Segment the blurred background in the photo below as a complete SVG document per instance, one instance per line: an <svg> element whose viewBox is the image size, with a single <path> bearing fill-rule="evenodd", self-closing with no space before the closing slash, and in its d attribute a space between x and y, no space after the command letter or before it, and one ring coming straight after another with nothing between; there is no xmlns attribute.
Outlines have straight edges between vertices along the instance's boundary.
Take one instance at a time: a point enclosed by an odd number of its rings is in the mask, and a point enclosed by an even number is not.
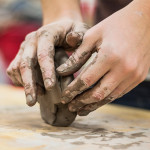
<svg viewBox="0 0 150 150"><path fill-rule="evenodd" d="M27 34L33 31L38 29L42 24L42 15L41 11L40 0L0 0L0 84L12 84L10 80L8 78L6 74L6 69L17 53L21 43L24 39ZM109 4L107 9L105 9L105 5L98 0L81 0L81 6L80 4L82 14L84 19L87 24L91 25L91 26L100 21L111 14L130 2L132 0L126 0L127 2L123 1L123 5L118 7L118 0L111 0L113 1L107 0ZM128 94L118 100L117 99L114 103L131 106L143 108L148 109L150 109L150 81L149 83L150 76L148 76L145 82L142 83ZM107 10L109 11L104 11Z"/></svg>

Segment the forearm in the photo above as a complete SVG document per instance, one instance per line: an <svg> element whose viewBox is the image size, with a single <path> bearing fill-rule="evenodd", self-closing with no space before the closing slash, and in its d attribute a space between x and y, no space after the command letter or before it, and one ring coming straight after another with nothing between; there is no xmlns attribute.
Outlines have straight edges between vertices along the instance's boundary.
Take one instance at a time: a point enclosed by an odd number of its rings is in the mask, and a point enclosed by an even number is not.
<svg viewBox="0 0 150 150"><path fill-rule="evenodd" d="M62 0L64 1L56 0L41 0L42 5L43 17L43 24L47 24L54 21L64 18L70 18L75 20L82 21L82 19L80 9L80 5L79 0Z"/></svg>

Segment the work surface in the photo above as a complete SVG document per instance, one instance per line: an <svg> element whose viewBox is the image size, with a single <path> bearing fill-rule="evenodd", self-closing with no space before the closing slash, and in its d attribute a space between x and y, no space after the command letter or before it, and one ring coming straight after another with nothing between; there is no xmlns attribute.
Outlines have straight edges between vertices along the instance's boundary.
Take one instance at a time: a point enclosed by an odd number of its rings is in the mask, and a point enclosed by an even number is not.
<svg viewBox="0 0 150 150"><path fill-rule="evenodd" d="M73 124L69 127L64 128L60 127L53 127L46 124L42 121L40 117L38 104L34 107L30 108L25 105L25 99L24 92L20 89L15 88L1 85L0 88L0 150L65 150L110 150L114 149L125 150L123 149L132 150L150 150L150 111L146 111L138 109L118 106L114 105L108 105L103 107L86 117L78 117Z"/></svg>

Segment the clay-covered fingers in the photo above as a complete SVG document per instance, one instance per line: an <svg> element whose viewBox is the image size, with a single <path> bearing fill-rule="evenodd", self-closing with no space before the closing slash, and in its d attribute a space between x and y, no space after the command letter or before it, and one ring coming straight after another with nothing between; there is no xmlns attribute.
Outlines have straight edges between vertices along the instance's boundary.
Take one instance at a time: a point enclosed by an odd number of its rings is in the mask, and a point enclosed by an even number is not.
<svg viewBox="0 0 150 150"><path fill-rule="evenodd" d="M98 82L92 89L89 89L83 93L72 100L69 105L70 107L69 106L70 111L74 111L72 112L78 111L83 107L89 104L97 102L102 102L103 104L103 100L117 87L118 87L119 83L121 82L121 78L118 79L118 76L110 71L109 72L105 74L103 78L99 81ZM109 99L112 101L113 99L110 97Z"/></svg>
<svg viewBox="0 0 150 150"><path fill-rule="evenodd" d="M48 91L49 90L55 85L56 81L55 70L54 59L55 51L55 47L61 47L66 49L64 50L67 50L66 47L70 48L74 48L78 46L81 43L83 36L85 33L87 29L87 27L85 24L81 23L77 23L71 20L62 20L64 21L60 21L52 23L48 25L44 26L37 31L38 41L37 51L38 61L41 69L45 87Z"/></svg>
<svg viewBox="0 0 150 150"><path fill-rule="evenodd" d="M9 66L7 70L7 73L9 77L12 81L14 85L19 86L23 85L22 84L22 79L20 73L20 69L19 68L22 56L24 49L25 43L24 41L21 45L19 50L16 56Z"/></svg>
<svg viewBox="0 0 150 150"><path fill-rule="evenodd" d="M91 89L89 89L73 99L70 103L69 106L69 110L73 112L75 112L77 111L79 115L85 115L91 112L107 103L109 103L122 96L137 85L139 81L139 77L137 83L137 78L135 78L135 76L139 76L134 73L131 73L127 75L127 71L122 71L122 70L118 64L118 66L106 73L95 86Z"/></svg>
<svg viewBox="0 0 150 150"><path fill-rule="evenodd" d="M63 103L67 103L71 101L74 97L91 87L93 85L109 71L110 67L110 63L107 57L104 57L106 56L102 54L104 53L99 52L90 64L82 70L79 76L70 84L68 86L64 91L62 94L62 101ZM104 69L99 69L102 68Z"/></svg>
<svg viewBox="0 0 150 150"><path fill-rule="evenodd" d="M95 50L94 48L94 44L92 43L89 44L89 39L86 39L85 36L82 43L78 48L69 58L65 63L61 65L57 68L57 72L62 76L64 76L69 75L74 73L82 67L90 57L94 51Z"/></svg>
<svg viewBox="0 0 150 150"><path fill-rule="evenodd" d="M55 86L56 80L55 72L54 59L55 51L54 46L55 48L54 44L54 40L51 34L48 34L47 32L42 34L41 34L38 39L37 55L38 59L38 63L39 63L42 74L43 79L46 90L50 90L51 88Z"/></svg>
<svg viewBox="0 0 150 150"><path fill-rule="evenodd" d="M26 96L26 101L27 105L32 106L36 103L37 99L37 89L35 75L35 67L37 63L37 58L36 43L37 41L36 36L36 32L31 32L26 38L26 43L24 48L24 52L23 52L21 61L20 66L20 71L22 79L25 92Z"/></svg>
<svg viewBox="0 0 150 150"><path fill-rule="evenodd" d="M83 37L86 32L89 28L87 24L79 22L75 23L74 24L72 30L68 33L66 37L66 41L69 46L73 48L75 48L80 45L83 39Z"/></svg>
<svg viewBox="0 0 150 150"><path fill-rule="evenodd" d="M116 99L121 97L125 94L125 90L127 86L128 88L126 89L129 89L131 81L126 80L124 81L123 82L119 84L119 86L112 91L111 94L110 94L104 99L100 101L93 103L85 105L84 106L84 107L78 109L78 115L81 116L85 116L89 114L91 112L97 109L102 106L111 102L114 100L116 100ZM70 103L70 110L72 109L72 105ZM134 82L132 85L132 89L134 84L135 86L135 84Z"/></svg>
<svg viewBox="0 0 150 150"><path fill-rule="evenodd" d="M132 84L133 79L132 81L128 80L126 80L120 84L111 94L101 101L94 103L86 105L80 109L79 109L77 113L78 113L79 116L85 116L92 112L100 107L113 101L114 100L115 100L123 96L134 88L139 84L137 81L133 83ZM71 110L71 106L70 104L70 108Z"/></svg>

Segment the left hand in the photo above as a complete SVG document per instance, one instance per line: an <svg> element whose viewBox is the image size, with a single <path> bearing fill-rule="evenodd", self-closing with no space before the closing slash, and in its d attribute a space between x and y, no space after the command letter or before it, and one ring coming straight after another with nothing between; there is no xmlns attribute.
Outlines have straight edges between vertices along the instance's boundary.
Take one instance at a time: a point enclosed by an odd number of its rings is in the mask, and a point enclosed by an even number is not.
<svg viewBox="0 0 150 150"><path fill-rule="evenodd" d="M79 76L64 90L62 99L62 103L66 103L70 102L69 107L70 111L77 111L79 115L86 115L90 112L105 104L110 102L122 96L130 91L145 79L148 73L150 66L150 20L148 14L150 9L143 2L137 1L133 1L129 5L98 24L92 28L87 31L85 35L82 43L73 55L67 60L65 64L61 65L57 70L59 74L64 75L68 75L76 71L86 62L93 52L97 51L97 55L93 62L83 69ZM91 85L96 85L90 89Z"/></svg>
<svg viewBox="0 0 150 150"><path fill-rule="evenodd" d="M66 50L73 50L81 44L83 36L87 30L87 25L82 22L69 19L61 19L59 20L43 26L39 29L36 31L30 33L26 36L25 41L21 43L20 49L16 56L9 66L7 70L8 75L15 85L23 86L25 90L26 97L26 101L27 105L32 106L37 102L38 96L38 89L39 85L37 83L35 72L36 72L36 68L39 64L42 74L42 78L44 83L44 87L46 90L50 90L55 86L56 82L56 78L54 60L55 52L55 48L57 49L59 47L63 48Z"/></svg>

